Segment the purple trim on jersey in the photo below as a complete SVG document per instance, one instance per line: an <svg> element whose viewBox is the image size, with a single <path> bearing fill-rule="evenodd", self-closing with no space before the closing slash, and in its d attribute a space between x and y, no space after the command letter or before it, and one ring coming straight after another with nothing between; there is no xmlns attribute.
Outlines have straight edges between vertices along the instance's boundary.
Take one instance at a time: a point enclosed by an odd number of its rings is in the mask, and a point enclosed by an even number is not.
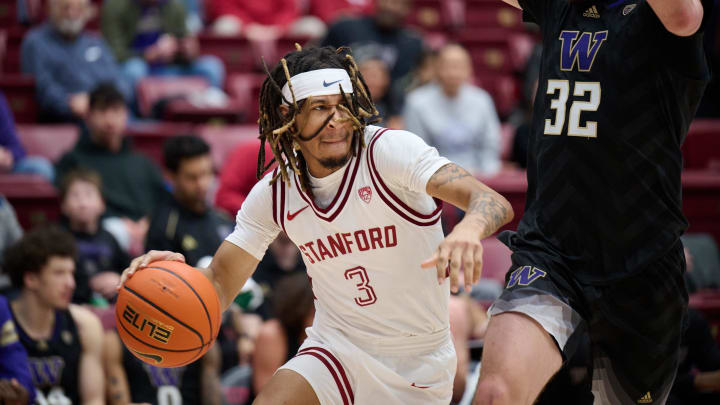
<svg viewBox="0 0 720 405"><path fill-rule="evenodd" d="M370 143L367 157L372 181L375 188L383 201L394 211L403 218L412 223L419 226L428 226L433 225L439 221L442 208L442 201L433 198L437 208L430 214L422 214L408 206L390 190L383 181L378 170L376 169L374 159L373 151L376 141L388 130L386 129L380 132L374 137ZM393 200L410 214L418 218L412 218L390 201L383 192L384 190Z"/></svg>
<svg viewBox="0 0 720 405"><path fill-rule="evenodd" d="M354 404L354 394L343 367L334 355L326 349L319 347L309 347L299 351L296 356L307 355L311 355L321 360L332 374L342 398L344 404ZM335 368L331 366L325 357L329 358L335 366ZM343 382L341 382L335 369L336 367L339 372Z"/></svg>

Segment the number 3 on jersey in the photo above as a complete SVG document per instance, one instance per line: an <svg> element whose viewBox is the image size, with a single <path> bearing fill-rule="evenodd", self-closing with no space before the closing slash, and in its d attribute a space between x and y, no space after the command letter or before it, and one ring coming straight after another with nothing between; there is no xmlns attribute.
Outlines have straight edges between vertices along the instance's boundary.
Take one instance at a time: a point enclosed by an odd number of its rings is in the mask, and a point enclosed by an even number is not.
<svg viewBox="0 0 720 405"><path fill-rule="evenodd" d="M573 93L574 99L571 104L569 114L566 114L567 106L570 90L570 82L567 80L548 80L547 91L548 95L558 95L551 102L550 108L555 111L555 115L554 119L545 119L544 135L561 135L565 125L566 115L569 116L568 123L567 135L570 136L593 138L597 137L597 121L587 121L584 126L580 126L581 121L580 116L583 111L597 111L601 98L601 87L599 82L575 82ZM589 100L587 95L589 92Z"/></svg>
<svg viewBox="0 0 720 405"><path fill-rule="evenodd" d="M360 306L367 306L375 303L377 300L373 287L369 285L369 277L364 267L358 266L345 271L345 277L347 280L356 279L359 281L356 285L359 291L364 294L359 297L355 297L355 303Z"/></svg>

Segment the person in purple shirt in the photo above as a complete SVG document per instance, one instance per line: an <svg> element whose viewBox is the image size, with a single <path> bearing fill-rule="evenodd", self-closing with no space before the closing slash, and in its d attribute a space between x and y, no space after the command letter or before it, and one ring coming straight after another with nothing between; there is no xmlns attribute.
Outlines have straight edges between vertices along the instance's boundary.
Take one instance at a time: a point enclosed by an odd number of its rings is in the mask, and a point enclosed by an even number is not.
<svg viewBox="0 0 720 405"><path fill-rule="evenodd" d="M10 405L34 403L35 391L30 373L30 369L26 351L19 341L17 332L15 328L6 298L0 294L0 403Z"/></svg>
<svg viewBox="0 0 720 405"><path fill-rule="evenodd" d="M0 174L7 173L16 173L37 174L45 177L48 181L52 182L54 178L54 167L46 158L38 156L27 156L26 152L19 140L17 136L13 117L8 105L7 101L2 92L0 90Z"/></svg>

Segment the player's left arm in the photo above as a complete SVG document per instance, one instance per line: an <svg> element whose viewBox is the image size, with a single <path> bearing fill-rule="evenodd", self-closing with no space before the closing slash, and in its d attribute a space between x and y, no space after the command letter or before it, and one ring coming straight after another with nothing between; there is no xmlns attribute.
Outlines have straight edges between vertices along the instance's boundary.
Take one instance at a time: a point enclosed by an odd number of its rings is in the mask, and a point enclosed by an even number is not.
<svg viewBox="0 0 720 405"><path fill-rule="evenodd" d="M202 396L202 405L220 405L221 401L220 395L221 391L220 380L221 356L220 349L218 344L214 344L202 358L201 377L201 382L202 386L201 390Z"/></svg>
<svg viewBox="0 0 720 405"><path fill-rule="evenodd" d="M701 25L704 11L700 0L648 0L648 3L657 16L668 31L678 36L690 36L696 33Z"/></svg>
<svg viewBox="0 0 720 405"><path fill-rule="evenodd" d="M77 326L81 342L82 348L79 364L79 388L81 400L83 405L103 405L105 402L104 379L105 375L103 370L102 363L103 330L99 319L91 312L87 309L76 305L70 305L70 311Z"/></svg>
<svg viewBox="0 0 720 405"><path fill-rule="evenodd" d="M432 175L426 186L427 194L459 207L465 211L465 216L438 247L434 255L423 263L423 267L436 267L439 283L445 279L447 266L450 265L450 281L452 290L457 292L460 266L464 264L465 286L467 290L480 278L482 263L482 246L480 241L496 232L499 228L512 220L514 213L511 205L505 198L478 180L463 168L452 162L443 166Z"/></svg>

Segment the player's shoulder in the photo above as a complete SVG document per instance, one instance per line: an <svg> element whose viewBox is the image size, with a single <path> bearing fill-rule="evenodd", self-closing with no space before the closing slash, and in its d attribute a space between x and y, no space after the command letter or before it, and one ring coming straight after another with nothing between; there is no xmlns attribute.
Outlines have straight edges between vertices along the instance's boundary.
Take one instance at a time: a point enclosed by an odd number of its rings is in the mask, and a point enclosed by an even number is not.
<svg viewBox="0 0 720 405"><path fill-rule="evenodd" d="M419 136L409 131L404 130L392 129L374 126L366 126L365 137L366 145L374 151L377 150L385 150L389 151L396 150L403 147L403 145L413 144L417 142L424 142Z"/></svg>
<svg viewBox="0 0 720 405"><path fill-rule="evenodd" d="M83 306L74 304L70 304L68 309L72 318L75 323L80 334L89 334L102 336L102 325L100 320L96 314Z"/></svg>

